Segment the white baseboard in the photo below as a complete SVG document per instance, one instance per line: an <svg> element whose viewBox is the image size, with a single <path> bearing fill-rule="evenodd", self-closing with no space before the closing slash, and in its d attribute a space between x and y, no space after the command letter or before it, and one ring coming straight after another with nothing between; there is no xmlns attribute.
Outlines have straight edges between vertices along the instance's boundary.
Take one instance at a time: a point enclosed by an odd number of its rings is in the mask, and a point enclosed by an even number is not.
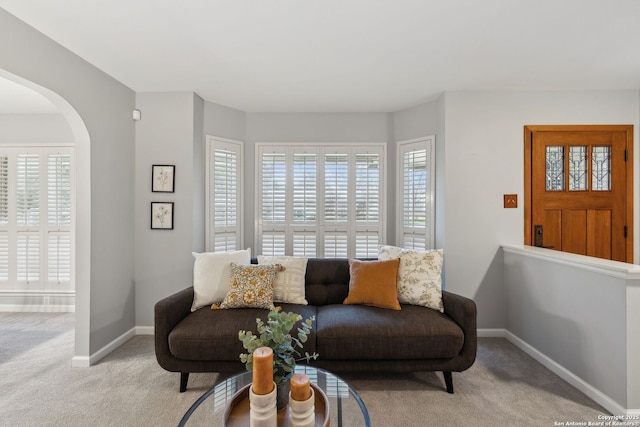
<svg viewBox="0 0 640 427"><path fill-rule="evenodd" d="M14 304L0 304L0 312L43 312L47 313L70 312L75 312L75 305L44 305L36 304L32 305Z"/></svg>
<svg viewBox="0 0 640 427"><path fill-rule="evenodd" d="M73 356L71 362L71 366L75 368L86 368L90 367L90 358L85 356Z"/></svg>
<svg viewBox="0 0 640 427"><path fill-rule="evenodd" d="M614 400L580 378L567 369L539 351L529 344L509 331L505 330L505 338L540 363L564 380L610 412L614 415L624 415L636 413L637 409L626 409Z"/></svg>
<svg viewBox="0 0 640 427"><path fill-rule="evenodd" d="M494 338L506 338L506 330L504 329L478 329L477 332L477 337Z"/></svg>
<svg viewBox="0 0 640 427"><path fill-rule="evenodd" d="M154 335L155 333L155 328L152 326L136 326L135 329L135 335Z"/></svg>

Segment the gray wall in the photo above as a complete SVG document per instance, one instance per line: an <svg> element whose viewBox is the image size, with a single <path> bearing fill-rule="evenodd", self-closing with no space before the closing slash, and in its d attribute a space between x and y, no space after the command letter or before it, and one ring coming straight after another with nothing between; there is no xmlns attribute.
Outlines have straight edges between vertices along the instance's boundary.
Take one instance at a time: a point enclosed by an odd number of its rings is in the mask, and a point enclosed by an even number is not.
<svg viewBox="0 0 640 427"><path fill-rule="evenodd" d="M205 134L234 139L243 140L245 123L243 112L202 100L198 95L190 92L137 93L135 107L141 110L142 120L136 123L136 221L135 240L136 326L153 326L153 306L159 300L192 284L193 268L193 258L190 252L203 252L205 248ZM176 164L176 185L174 193L151 193L151 169L153 164ZM174 202L174 230L150 230L150 205L152 201Z"/></svg>
<svg viewBox="0 0 640 427"><path fill-rule="evenodd" d="M201 124L202 109L196 113L195 108L203 105L192 92L173 92L169 93L137 93L135 107L141 110L142 120L136 122L136 162L135 243L136 325L153 326L153 305L162 298L188 286L192 283L193 250L202 249L195 232L203 229L201 224L195 224L194 219L202 217L194 215L193 207L201 202L201 186L194 186L194 174L201 173L200 162L194 162L194 153L201 153L202 131L195 128L196 123ZM150 230L150 202L174 202L174 230ZM153 164L164 165L175 165L175 193L151 193L151 174Z"/></svg>
<svg viewBox="0 0 640 427"><path fill-rule="evenodd" d="M134 224L133 217L134 129L130 114L135 102L133 91L0 8L0 70L52 91L46 95L60 108L69 122L77 144L78 174L77 246L76 283L77 294L76 357L87 358L135 325L134 289Z"/></svg>
<svg viewBox="0 0 640 427"><path fill-rule="evenodd" d="M61 114L0 114L0 143L15 144L49 144L53 145L58 144L68 144L74 142L74 137L67 121Z"/></svg>

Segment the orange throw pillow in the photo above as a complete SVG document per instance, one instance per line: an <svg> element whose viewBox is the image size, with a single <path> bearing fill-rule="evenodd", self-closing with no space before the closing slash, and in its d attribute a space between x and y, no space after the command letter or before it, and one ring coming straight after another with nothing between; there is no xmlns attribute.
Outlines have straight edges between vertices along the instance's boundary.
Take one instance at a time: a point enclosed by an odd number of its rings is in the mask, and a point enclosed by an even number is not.
<svg viewBox="0 0 640 427"><path fill-rule="evenodd" d="M401 309L397 296L397 277L400 260L399 258L386 261L367 261L349 260L350 272L349 293L343 304L359 304L377 307L397 310Z"/></svg>

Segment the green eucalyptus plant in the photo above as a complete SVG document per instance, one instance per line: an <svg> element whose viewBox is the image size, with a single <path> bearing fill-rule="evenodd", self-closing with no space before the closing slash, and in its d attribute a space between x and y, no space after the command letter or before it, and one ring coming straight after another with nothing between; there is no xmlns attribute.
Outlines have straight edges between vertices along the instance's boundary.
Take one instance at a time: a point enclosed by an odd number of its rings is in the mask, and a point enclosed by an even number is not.
<svg viewBox="0 0 640 427"><path fill-rule="evenodd" d="M239 330L239 338L247 352L240 354L240 361L246 365L247 371L253 371L252 354L258 347L269 347L273 350L274 372L274 382L279 385L284 378L293 372L297 361L306 360L307 363L318 358L318 353L310 354L306 351L302 357L298 349L303 349L303 344L307 341L315 316L305 319L297 330L297 337L291 336L291 331L297 322L301 321L303 316L290 312L282 312L280 306L268 312L266 324L260 317L256 319L258 335L254 334L250 331Z"/></svg>

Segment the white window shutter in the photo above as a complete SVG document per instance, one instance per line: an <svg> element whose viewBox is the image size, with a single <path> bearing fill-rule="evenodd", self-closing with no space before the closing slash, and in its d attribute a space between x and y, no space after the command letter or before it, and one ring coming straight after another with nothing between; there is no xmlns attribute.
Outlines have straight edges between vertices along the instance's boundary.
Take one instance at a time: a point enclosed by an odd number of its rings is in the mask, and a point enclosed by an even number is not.
<svg viewBox="0 0 640 427"><path fill-rule="evenodd" d="M50 154L48 157L47 187L48 191L47 197L48 217L48 224L51 226L71 226L71 162L70 155L66 154Z"/></svg>
<svg viewBox="0 0 640 427"><path fill-rule="evenodd" d="M383 170L384 144L282 144L260 143L257 149L257 185L259 189L257 232L258 245L266 256L266 251L298 256L317 257L348 257L363 253L374 257L373 249L382 241L384 226Z"/></svg>
<svg viewBox="0 0 640 427"><path fill-rule="evenodd" d="M356 154L356 178L355 205L356 222L361 223L378 223L380 218L380 190L381 185L380 178L380 156L377 154Z"/></svg>
<svg viewBox="0 0 640 427"><path fill-rule="evenodd" d="M433 229L432 194L433 166L432 159L433 137L423 139L398 143L399 153L399 219L399 242L402 247L413 249L426 249L433 247Z"/></svg>
<svg viewBox="0 0 640 427"><path fill-rule="evenodd" d="M242 142L207 136L207 202L207 220L206 224L207 232L206 244L207 250L217 252L238 250L241 248L242 230Z"/></svg>
<svg viewBox="0 0 640 427"><path fill-rule="evenodd" d="M48 291L66 291L73 290L73 217L74 213L72 149L67 147L8 147L0 156L0 280L9 282L14 290L28 290L33 292Z"/></svg>
<svg viewBox="0 0 640 427"><path fill-rule="evenodd" d="M312 257L316 257L317 252L316 247L317 236L315 232L303 231L294 231L293 238L293 256Z"/></svg>
<svg viewBox="0 0 640 427"><path fill-rule="evenodd" d="M5 282L9 280L9 233L6 231L0 231L0 282Z"/></svg>
<svg viewBox="0 0 640 427"><path fill-rule="evenodd" d="M286 154L282 152L272 152L262 154L261 177L262 181L261 192L261 216L263 221L271 223L285 223L286 219L286 191L287 173Z"/></svg>
<svg viewBox="0 0 640 427"><path fill-rule="evenodd" d="M293 153L293 221L302 223L306 222L315 223L317 215L317 157L315 153Z"/></svg>
<svg viewBox="0 0 640 427"><path fill-rule="evenodd" d="M262 244L262 255L269 256L281 256L285 255L285 232L271 231L267 231L262 234L261 238Z"/></svg>
<svg viewBox="0 0 640 427"><path fill-rule="evenodd" d="M69 282L71 280L72 248L71 236L69 232L51 232L48 236L47 254L48 262L48 281L59 283Z"/></svg>
<svg viewBox="0 0 640 427"><path fill-rule="evenodd" d="M342 153L325 153L324 168L324 218L325 222L336 223L344 223L348 222L349 216L349 196L348 192L349 176L349 158L348 154Z"/></svg>
<svg viewBox="0 0 640 427"><path fill-rule="evenodd" d="M17 237L17 280L20 282L26 282L27 284L38 281L40 278L40 271L41 267L40 262L40 244L41 240L39 232L18 232Z"/></svg>
<svg viewBox="0 0 640 427"><path fill-rule="evenodd" d="M7 226L9 222L9 159L7 155L0 155L0 226Z"/></svg>
<svg viewBox="0 0 640 427"><path fill-rule="evenodd" d="M40 156L37 154L19 154L16 163L17 168L16 177L16 213L18 226L38 226L40 223Z"/></svg>

